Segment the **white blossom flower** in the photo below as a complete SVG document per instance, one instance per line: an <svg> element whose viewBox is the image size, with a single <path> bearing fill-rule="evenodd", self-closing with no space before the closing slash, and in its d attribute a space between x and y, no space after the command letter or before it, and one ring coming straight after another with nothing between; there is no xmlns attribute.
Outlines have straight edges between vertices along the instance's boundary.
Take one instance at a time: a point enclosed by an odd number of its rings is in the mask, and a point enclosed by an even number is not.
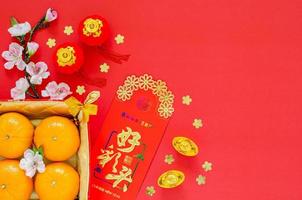
<svg viewBox="0 0 302 200"><path fill-rule="evenodd" d="M11 70L15 65L19 70L23 71L25 69L26 65L26 64L23 60L22 56L24 48L17 43L13 42L9 45L9 50L2 53L2 57L7 61L4 65L4 68L8 70Z"/></svg>
<svg viewBox="0 0 302 200"><path fill-rule="evenodd" d="M31 25L27 22L23 23L18 23L9 28L8 31L11 35L13 37L21 36L26 35L29 31L30 33L31 27Z"/></svg>
<svg viewBox="0 0 302 200"><path fill-rule="evenodd" d="M25 99L25 94L28 89L30 86L28 82L25 78L21 78L17 81L16 82L16 87L11 89L11 97L15 100L21 100Z"/></svg>
<svg viewBox="0 0 302 200"><path fill-rule="evenodd" d="M31 178L35 175L37 171L40 173L46 172L45 171L45 164L44 164L42 155L39 154L39 152L34 152L33 150L29 149L27 149L24 153L24 158L21 159L19 165L19 167L25 171L27 176Z"/></svg>
<svg viewBox="0 0 302 200"><path fill-rule="evenodd" d="M70 91L70 87L65 83L63 82L58 84L54 81L53 81L49 83L48 84L45 89L46 90L42 90L42 96L45 97L50 97L51 100L62 100L69 95L73 93Z"/></svg>
<svg viewBox="0 0 302 200"><path fill-rule="evenodd" d="M55 9L49 8L46 13L45 18L45 22L50 22L55 20L56 18L57 20L58 15L57 11L53 10Z"/></svg>
<svg viewBox="0 0 302 200"><path fill-rule="evenodd" d="M39 48L39 44L35 42L28 42L27 45L27 53L29 56L29 57L35 54L38 48Z"/></svg>
<svg viewBox="0 0 302 200"><path fill-rule="evenodd" d="M46 63L42 62L37 62L36 64L32 62L31 62L27 65L26 70L30 76L31 76L30 81L32 84L39 85L42 83L42 80L48 78L50 74L47 70L48 70L48 67Z"/></svg>

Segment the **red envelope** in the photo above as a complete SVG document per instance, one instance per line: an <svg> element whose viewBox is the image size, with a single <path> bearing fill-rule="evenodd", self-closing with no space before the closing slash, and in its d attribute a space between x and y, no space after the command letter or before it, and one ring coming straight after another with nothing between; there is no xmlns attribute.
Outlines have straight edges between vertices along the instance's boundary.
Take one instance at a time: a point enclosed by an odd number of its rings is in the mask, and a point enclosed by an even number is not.
<svg viewBox="0 0 302 200"><path fill-rule="evenodd" d="M126 199L128 200L135 199L138 193L164 133L168 123L169 119L174 111L173 105L174 95L167 88L166 83L160 80L154 81L150 75L144 75L139 77L133 76L129 76L125 81L124 85L119 87L116 97L113 101L109 112L99 133L99 136L96 142L93 150L90 189L90 197L92 200L107 199Z"/></svg>

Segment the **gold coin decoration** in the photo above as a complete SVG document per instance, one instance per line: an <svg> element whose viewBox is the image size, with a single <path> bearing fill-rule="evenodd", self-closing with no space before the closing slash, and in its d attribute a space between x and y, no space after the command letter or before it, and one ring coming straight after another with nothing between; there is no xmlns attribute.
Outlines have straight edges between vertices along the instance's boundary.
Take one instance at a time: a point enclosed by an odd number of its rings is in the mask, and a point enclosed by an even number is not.
<svg viewBox="0 0 302 200"><path fill-rule="evenodd" d="M169 188L174 188L180 185L184 182L185 178L185 176L183 172L176 170L171 170L164 172L158 179L158 183L159 187L164 188L171 189Z"/></svg>
<svg viewBox="0 0 302 200"><path fill-rule="evenodd" d="M173 146L176 151L181 154L185 156L187 156L192 157L197 155L199 151L198 147L195 142L194 143L191 139L184 137L174 137L172 143Z"/></svg>
<svg viewBox="0 0 302 200"><path fill-rule="evenodd" d="M76 60L75 51L73 47L69 46L65 47L67 48L62 48L58 49L57 54L57 62L60 66L64 67L66 66L70 66L74 64L75 64Z"/></svg>
<svg viewBox="0 0 302 200"><path fill-rule="evenodd" d="M102 32L101 29L103 26L103 22L100 20L99 19L95 19L89 18L90 19L86 19L84 23L83 34L87 36L99 37L100 36Z"/></svg>

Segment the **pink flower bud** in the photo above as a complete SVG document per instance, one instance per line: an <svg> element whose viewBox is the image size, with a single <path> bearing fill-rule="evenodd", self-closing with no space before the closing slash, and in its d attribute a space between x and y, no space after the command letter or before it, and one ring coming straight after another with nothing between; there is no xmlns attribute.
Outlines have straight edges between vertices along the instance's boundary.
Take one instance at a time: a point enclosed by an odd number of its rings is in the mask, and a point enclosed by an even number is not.
<svg viewBox="0 0 302 200"><path fill-rule="evenodd" d="M53 10L55 9L49 8L46 13L45 18L45 22L50 22L55 20L55 18L56 20L58 16L57 11Z"/></svg>

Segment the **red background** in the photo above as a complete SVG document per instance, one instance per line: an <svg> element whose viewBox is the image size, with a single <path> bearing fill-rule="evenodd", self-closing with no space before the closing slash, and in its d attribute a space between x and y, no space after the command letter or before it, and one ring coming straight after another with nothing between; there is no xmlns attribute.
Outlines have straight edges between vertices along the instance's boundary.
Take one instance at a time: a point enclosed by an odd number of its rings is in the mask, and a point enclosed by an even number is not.
<svg viewBox="0 0 302 200"><path fill-rule="evenodd" d="M33 25L48 7L53 7L59 11L60 18L50 28L39 33L35 39L41 46L39 53L34 59L46 61L51 68L51 55L53 50L44 45L49 37L56 38L58 44L67 41L77 41L76 33L69 37L63 34L64 26L73 25L76 30L77 23L87 15L98 13L103 15L110 22L113 35L120 33L125 35L125 44L118 46L112 42L112 49L132 55L130 61L120 66L109 62L111 68L108 74L97 73L99 64L103 63L105 59L92 52L84 67L86 72L90 72L91 76L104 77L108 79L107 87L101 89L100 116L91 120L91 130L93 139L105 116L117 87L127 75L133 74L150 73L156 78L166 80L176 96L176 111L137 199L150 199L145 194L145 186L155 185L156 192L152 199L191 199L232 200L253 199L274 200L281 199L302 200L302 161L301 156L302 140L301 131L302 127L301 118L302 97L301 92L302 36L301 32L302 18L302 2L298 0L227 0L147 1L129 0L125 1L111 0L59 0L34 0L28 1L16 0L14 1L2 1L0 16L0 51L6 50L10 41L7 31L9 16L14 15L21 21L27 20ZM174 135L186 135L198 141L200 153L196 159L184 159L177 156L169 144ZM155 181L160 173L171 168L182 169L187 175L186 183L178 189L164 190L158 188ZM9 91L14 85L20 74L0 68L0 97L4 99L9 98ZM64 81L74 86L86 82L75 77L58 76L52 69L51 80ZM201 164L206 160L213 162L213 172L202 173ZM191 126L193 119L201 117L204 122L204 128L197 130ZM169 153L175 154L176 161L171 167L164 162L164 156ZM193 99L193 103L188 107L181 104L181 97L189 93ZM206 186L198 186L194 179L200 174L205 174L207 178ZM97 89L87 86L87 90Z"/></svg>

